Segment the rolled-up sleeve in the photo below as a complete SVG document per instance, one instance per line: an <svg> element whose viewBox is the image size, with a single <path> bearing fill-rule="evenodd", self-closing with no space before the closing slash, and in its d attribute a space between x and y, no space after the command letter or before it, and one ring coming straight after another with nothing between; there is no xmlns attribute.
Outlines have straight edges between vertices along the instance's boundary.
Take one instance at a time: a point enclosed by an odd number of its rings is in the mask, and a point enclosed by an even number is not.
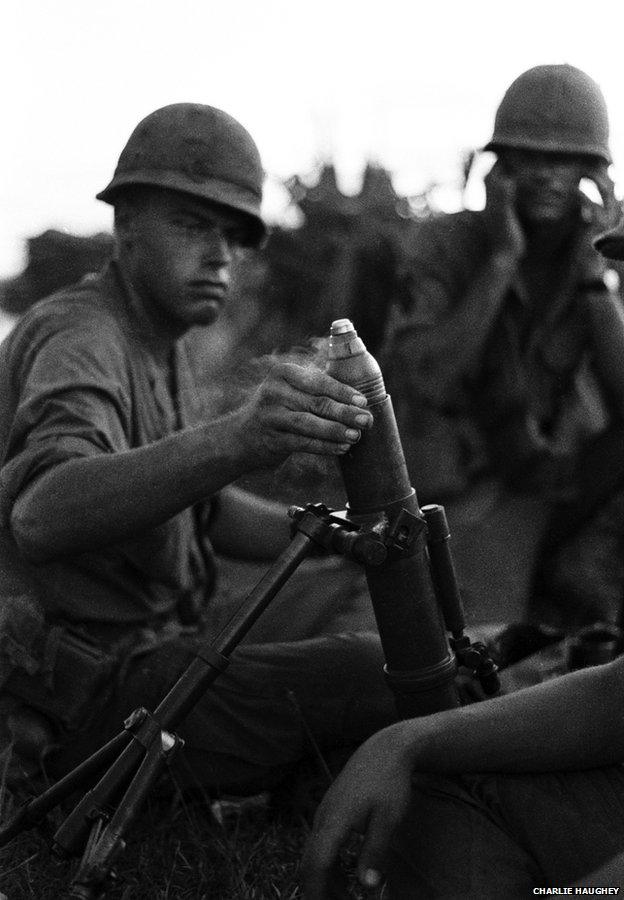
<svg viewBox="0 0 624 900"><path fill-rule="evenodd" d="M128 449L130 438L129 380L124 357L119 348L119 338L112 334L113 324L94 316L92 320L56 324L52 330L45 321L24 332L13 348L14 357L19 361L13 368L14 378L15 408L0 474L0 510L3 522L7 522L16 499L28 484L48 469L71 458L113 453Z"/></svg>

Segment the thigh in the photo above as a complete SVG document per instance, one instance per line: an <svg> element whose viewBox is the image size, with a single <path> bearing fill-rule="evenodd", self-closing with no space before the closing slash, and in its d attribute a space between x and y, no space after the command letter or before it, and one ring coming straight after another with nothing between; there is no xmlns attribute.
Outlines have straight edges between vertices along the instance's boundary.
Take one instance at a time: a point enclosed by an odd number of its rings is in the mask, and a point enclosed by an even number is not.
<svg viewBox="0 0 624 900"><path fill-rule="evenodd" d="M487 807L460 779L429 776L415 780L413 798L408 814L395 836L388 862L388 896L394 900L432 900L436 898L473 898L477 900L512 900L529 895L537 874L532 858L499 821L490 813Z"/></svg>
<svg viewBox="0 0 624 900"><path fill-rule="evenodd" d="M491 781L485 799L496 812L504 826L522 843L536 863L541 879L539 886L572 884L595 869L624 849L624 769L619 765L577 772L551 773L536 775L498 777Z"/></svg>
<svg viewBox="0 0 624 900"><path fill-rule="evenodd" d="M207 765L213 766L212 782L220 778L219 769L233 761L251 771L273 777L302 758L338 748L353 748L368 736L396 718L393 698L383 678L383 658L378 638L369 633L335 635L294 642L240 646L228 671L202 699L188 719L183 730L188 749L187 757L196 761L195 768L207 773Z"/></svg>
<svg viewBox="0 0 624 900"><path fill-rule="evenodd" d="M186 744L179 760L186 777L211 790L260 788L276 781L287 768L304 757L331 748L352 747L395 718L394 702L383 677L383 658L378 637L371 633L347 633L293 642L239 646L232 655L231 664L201 696L178 729ZM107 736L118 730L125 716L140 705L153 710L194 658L194 648L189 642L177 640L130 660L115 699L98 725L97 731L79 737L58 759L65 767L78 761L71 753L91 751Z"/></svg>
<svg viewBox="0 0 624 900"><path fill-rule="evenodd" d="M624 849L624 775L620 766L581 772L510 776L467 776L460 778L425 777L418 780L409 813L395 837L389 867L390 896L396 900L417 900L421 898L512 898L528 896L534 887L563 886L573 884Z"/></svg>

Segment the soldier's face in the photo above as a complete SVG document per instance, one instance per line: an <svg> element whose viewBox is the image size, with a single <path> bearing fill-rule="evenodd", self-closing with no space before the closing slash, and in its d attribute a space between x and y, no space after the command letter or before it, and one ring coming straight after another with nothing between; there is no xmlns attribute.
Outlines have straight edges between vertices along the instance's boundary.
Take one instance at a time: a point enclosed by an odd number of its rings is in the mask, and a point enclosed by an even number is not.
<svg viewBox="0 0 624 900"><path fill-rule="evenodd" d="M195 325L208 325L215 321L226 301L230 285L231 266L244 238L245 221L243 215L174 191L154 190L146 192L132 212L122 239L124 269L133 286L143 298L158 308L161 314L181 331Z"/></svg>
<svg viewBox="0 0 624 900"><path fill-rule="evenodd" d="M579 212L581 199L579 183L587 171L587 160L580 155L509 149L501 155L501 161L506 172L516 183L516 201L518 212L522 219L529 222L557 222L565 220Z"/></svg>

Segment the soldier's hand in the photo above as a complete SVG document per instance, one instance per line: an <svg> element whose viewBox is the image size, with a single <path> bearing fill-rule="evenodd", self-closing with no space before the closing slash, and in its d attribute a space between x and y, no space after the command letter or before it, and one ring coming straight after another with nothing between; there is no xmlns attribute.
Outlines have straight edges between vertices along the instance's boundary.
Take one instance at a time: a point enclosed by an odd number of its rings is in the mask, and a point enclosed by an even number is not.
<svg viewBox="0 0 624 900"><path fill-rule="evenodd" d="M237 411L241 446L251 465L260 466L276 464L294 452L339 456L345 453L360 439L362 431L372 426L372 416L366 408L366 399L355 390L314 367L305 367L289 362L276 362L255 392L241 409Z"/></svg>
<svg viewBox="0 0 624 900"><path fill-rule="evenodd" d="M620 217L621 210L614 192L614 183L610 176L608 169L605 165L597 164L588 168L579 185L579 205L583 221L588 225L606 229Z"/></svg>
<svg viewBox="0 0 624 900"><path fill-rule="evenodd" d="M348 841L353 831L363 835L357 863L357 875L362 886L369 889L378 887L383 878L387 849L393 833L405 814L411 798L411 784L412 766L403 723L398 723L372 736L353 755L323 799L317 811L302 863L302 874L305 900L324 900L330 895L330 887L337 867L340 850Z"/></svg>
<svg viewBox="0 0 624 900"><path fill-rule="evenodd" d="M516 188L514 180L506 175L497 161L485 178L486 198L485 214L494 248L501 251L509 252L513 259L519 260L524 256L526 249L526 238L515 207L516 193Z"/></svg>

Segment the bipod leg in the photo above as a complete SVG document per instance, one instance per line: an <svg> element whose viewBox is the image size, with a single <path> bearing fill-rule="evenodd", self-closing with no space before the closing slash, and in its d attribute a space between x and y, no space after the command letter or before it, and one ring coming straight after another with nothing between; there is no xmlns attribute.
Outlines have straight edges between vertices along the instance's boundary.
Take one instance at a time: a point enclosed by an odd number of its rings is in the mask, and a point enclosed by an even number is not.
<svg viewBox="0 0 624 900"><path fill-rule="evenodd" d="M151 716L145 709L136 710L125 723L126 730L132 732L133 738L91 791L85 795L56 833L54 839L55 851L62 856L77 856L86 844L93 820L103 810L117 801L122 791L126 789L137 770L145 752L162 728L173 731L230 661L223 653L234 648L271 600L310 551L311 539L298 532L283 553L240 605L213 645L203 647Z"/></svg>
<svg viewBox="0 0 624 900"><path fill-rule="evenodd" d="M129 732L125 730L117 735L73 770L38 796L27 802L22 806L15 817L0 832L0 847L4 846L20 833L39 824L48 812L84 785L115 759L132 738Z"/></svg>
<svg viewBox="0 0 624 900"><path fill-rule="evenodd" d="M152 714L143 708L136 710L126 721L122 732L39 797L30 802L0 834L0 847L28 827L38 823L46 813L73 791L86 784L108 766L95 786L85 794L55 834L53 848L60 857L81 856L82 860L69 896L89 900L103 895L112 876L107 874L109 858L123 847L123 835L137 815L141 804L170 756L183 742L171 733L192 709L211 684L227 666L230 654L315 544L325 545L321 532L333 526L311 510L306 510L289 545L243 601L214 641L201 645L195 657ZM110 810L117 808L109 822Z"/></svg>
<svg viewBox="0 0 624 900"><path fill-rule="evenodd" d="M92 822L91 830L77 876L73 880L68 892L64 895L65 899L79 897L88 900L104 896L109 883L114 881L114 875L110 872L110 877L106 879L107 885L101 879L97 885L93 882L89 887L85 883L84 888L78 881L78 876L82 871L85 861L89 859L97 842L101 835L106 823L106 816L103 813Z"/></svg>
<svg viewBox="0 0 624 900"><path fill-rule="evenodd" d="M154 711L154 715L165 729L175 730L212 683L229 664L229 656L303 560L308 556L314 540L304 533L297 533L283 552L240 604L212 643L204 645L197 651L197 655ZM316 519L311 512L308 518Z"/></svg>
<svg viewBox="0 0 624 900"><path fill-rule="evenodd" d="M68 897L83 900L93 900L104 895L116 876L110 867L115 857L125 846L125 835L137 817L145 799L164 768L184 742L177 736L161 730L153 738L135 775L110 819L102 812L97 816L79 868L72 882Z"/></svg>
<svg viewBox="0 0 624 900"><path fill-rule="evenodd" d="M151 745L155 737L160 734L160 727L147 710L140 708L131 714L124 724L125 731L130 741L92 789L85 794L54 835L54 851L61 857L76 856L80 854L87 841L92 822L107 808L111 807L127 787L140 765L146 751Z"/></svg>

